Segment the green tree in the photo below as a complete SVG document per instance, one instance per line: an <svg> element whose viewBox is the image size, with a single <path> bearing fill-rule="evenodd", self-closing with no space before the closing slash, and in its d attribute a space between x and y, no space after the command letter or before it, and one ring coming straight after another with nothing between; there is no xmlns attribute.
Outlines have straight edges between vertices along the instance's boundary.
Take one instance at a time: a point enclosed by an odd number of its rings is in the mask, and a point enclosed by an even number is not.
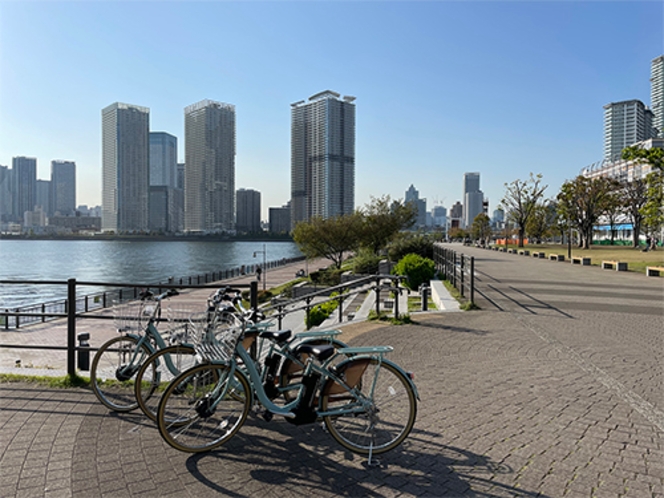
<svg viewBox="0 0 664 498"><path fill-rule="evenodd" d="M337 268L341 267L345 253L356 250L360 246L363 223L363 216L358 212L354 213L325 219L321 217L314 217L310 221L298 223L293 231L293 238L301 252L309 258L323 257L332 260Z"/></svg>
<svg viewBox="0 0 664 498"><path fill-rule="evenodd" d="M580 246L589 249L592 242L593 229L598 219L604 212L610 193L614 187L611 180L603 177L595 178L590 178L580 175L573 180L564 183L557 197L559 213L570 222L572 226L577 228L581 237Z"/></svg>
<svg viewBox="0 0 664 498"><path fill-rule="evenodd" d="M411 226L416 218L417 212L413 204L405 204L400 201L392 201L389 195L376 198L372 197L370 203L362 210L363 220L363 227L361 239L361 245L370 249L377 255L381 253L400 231Z"/></svg>
<svg viewBox="0 0 664 498"><path fill-rule="evenodd" d="M623 207L624 211L632 225L633 247L638 247L644 216L643 209L648 199L648 185L645 179L635 179L631 181L623 181L621 184L621 198L623 202Z"/></svg>
<svg viewBox="0 0 664 498"><path fill-rule="evenodd" d="M530 216L526 225L526 232L529 238L534 240L537 244L541 243L542 239L550 235L552 230L555 226L557 217L556 205L550 201L545 203L538 203Z"/></svg>
<svg viewBox="0 0 664 498"><path fill-rule="evenodd" d="M475 218L471 226L471 232L473 240L481 240L487 242L491 235L491 225L489 217L484 213L479 213Z"/></svg>
<svg viewBox="0 0 664 498"><path fill-rule="evenodd" d="M620 183L611 179L609 181L609 191L604 203L604 209L603 214L608 222L610 230L610 244L614 245L616 229L619 219L623 213L623 207L622 194L620 186Z"/></svg>
<svg viewBox="0 0 664 498"><path fill-rule="evenodd" d="M664 173L660 171L652 171L646 178L647 190L646 201L641 210L643 217L643 226L646 232L650 236L656 236L664 223Z"/></svg>
<svg viewBox="0 0 664 498"><path fill-rule="evenodd" d="M517 180L505 185L506 190L505 195L502 201L502 205L506 208L510 221L514 222L516 226L518 235L518 243L519 247L523 247L524 243L524 237L528 220L547 187L541 185L542 174L534 175L531 173L529 179L525 181Z"/></svg>
<svg viewBox="0 0 664 498"><path fill-rule="evenodd" d="M646 149L636 146L630 146L623 149L621 155L623 160L634 160L651 165L653 171L657 171L664 172L664 149L654 147L650 149Z"/></svg>

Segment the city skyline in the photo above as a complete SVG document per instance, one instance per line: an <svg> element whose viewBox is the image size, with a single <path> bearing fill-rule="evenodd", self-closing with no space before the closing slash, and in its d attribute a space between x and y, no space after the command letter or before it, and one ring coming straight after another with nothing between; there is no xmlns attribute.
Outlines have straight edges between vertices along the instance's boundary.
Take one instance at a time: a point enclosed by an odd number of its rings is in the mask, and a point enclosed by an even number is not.
<svg viewBox="0 0 664 498"><path fill-rule="evenodd" d="M131 102L151 108L151 127L184 139L183 107L204 98L235 103L237 110L236 188L251 188L263 193L261 219L267 219L267 208L285 204L290 198L289 105L303 96L325 88L339 88L359 98L361 112L357 123L356 208L367 204L372 196L403 198L404 188L415 182L431 207L439 203L449 207L462 198L462 172L477 171L482 175L485 194L493 211L502 197L505 183L541 172L552 196L560 185L603 156L603 105L637 98L650 106L650 64L663 53L663 6L656 2L557 2L452 2L307 4L167 3L156 12L149 4L50 3L12 2L0 4L0 114L0 165L10 166L12 156L37 157L38 178L45 179L52 159L63 158L77 163L77 203L101 205L101 130L98 124L99 109L113 101ZM157 25L179 26L184 36L172 37ZM220 17L232 21L222 35L212 27ZM316 15L327 21L313 27L306 21ZM56 76L45 81L42 73Z"/></svg>

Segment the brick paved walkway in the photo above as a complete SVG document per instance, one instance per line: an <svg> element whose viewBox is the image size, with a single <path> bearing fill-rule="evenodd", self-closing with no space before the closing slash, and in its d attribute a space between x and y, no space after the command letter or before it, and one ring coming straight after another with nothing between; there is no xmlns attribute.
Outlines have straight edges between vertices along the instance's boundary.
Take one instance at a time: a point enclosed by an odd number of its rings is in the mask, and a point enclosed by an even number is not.
<svg viewBox="0 0 664 498"><path fill-rule="evenodd" d="M270 424L253 415L235 438L216 452L193 456L175 451L162 442L155 427L139 414L113 414L104 409L89 391L48 389L23 383L0 385L0 487L2 496L212 496L385 496L664 497L664 419L663 372L664 288L660 279L492 252L462 248L477 257L479 312L420 315L417 324L405 326L375 326L351 340L353 344L391 344L396 348L391 358L413 372L421 397L416 425L408 440L399 448L381 457L381 466L366 469L365 460L342 450L319 426L294 427L276 418Z"/></svg>

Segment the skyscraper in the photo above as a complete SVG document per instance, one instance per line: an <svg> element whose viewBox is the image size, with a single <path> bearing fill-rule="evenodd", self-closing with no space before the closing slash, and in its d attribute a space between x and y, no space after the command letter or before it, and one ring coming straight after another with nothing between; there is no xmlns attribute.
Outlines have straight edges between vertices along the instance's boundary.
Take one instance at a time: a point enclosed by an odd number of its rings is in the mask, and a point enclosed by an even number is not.
<svg viewBox="0 0 664 498"><path fill-rule="evenodd" d="M301 101L291 104L291 207L292 211L291 222L293 228L298 222L308 220L314 216L328 218L354 212L355 169L355 97L346 96L340 99L340 94L330 91L324 91L310 97L307 102Z"/></svg>
<svg viewBox="0 0 664 498"><path fill-rule="evenodd" d="M664 137L664 54L652 60L651 67L651 109L653 113L653 120L652 125L658 132L657 137Z"/></svg>
<svg viewBox="0 0 664 498"><path fill-rule="evenodd" d="M405 204L410 203L414 205L416 209L416 217L413 226L416 228L423 228L426 224L426 199L419 199L419 192L411 183L411 185L405 194Z"/></svg>
<svg viewBox="0 0 664 498"><path fill-rule="evenodd" d="M11 174L13 196L12 199L13 207L12 205L13 221L23 222L25 211L34 211L36 200L36 190L37 180L36 175L37 165L36 158L32 158L20 156L12 158L12 176Z"/></svg>
<svg viewBox="0 0 664 498"><path fill-rule="evenodd" d="M185 108L185 230L191 232L214 232L229 231L234 228L235 190L235 148L236 144L235 125L235 106L209 100L204 100Z"/></svg>
<svg viewBox="0 0 664 498"><path fill-rule="evenodd" d="M102 109L102 231L144 231L148 230L149 182L149 108L121 103L115 103Z"/></svg>
<svg viewBox="0 0 664 498"><path fill-rule="evenodd" d="M239 232L256 233L261 231L261 194L257 191L249 189L240 189L236 192L237 208L236 230Z"/></svg>
<svg viewBox="0 0 664 498"><path fill-rule="evenodd" d="M50 207L44 206L50 216L57 213L63 216L69 216L75 214L76 204L76 167L75 162L55 160L51 162L50 201Z"/></svg>
<svg viewBox="0 0 664 498"><path fill-rule="evenodd" d="M608 161L619 159L623 149L637 142L653 138L655 134L653 130L653 112L649 109L639 100L631 100L614 103L604 105L604 159Z"/></svg>
<svg viewBox="0 0 664 498"><path fill-rule="evenodd" d="M12 213L12 203L13 193L11 185L12 170L7 166L0 165L0 222L5 222L9 221Z"/></svg>
<svg viewBox="0 0 664 498"><path fill-rule="evenodd" d="M149 136L150 150L149 158L150 166L150 186L164 186L176 188L177 184L177 138L169 133L163 132L150 132Z"/></svg>
<svg viewBox="0 0 664 498"><path fill-rule="evenodd" d="M480 173L464 173L464 193L463 214L464 224L465 228L469 228L472 224L476 216L483 212L483 202L484 198L483 193L480 189Z"/></svg>

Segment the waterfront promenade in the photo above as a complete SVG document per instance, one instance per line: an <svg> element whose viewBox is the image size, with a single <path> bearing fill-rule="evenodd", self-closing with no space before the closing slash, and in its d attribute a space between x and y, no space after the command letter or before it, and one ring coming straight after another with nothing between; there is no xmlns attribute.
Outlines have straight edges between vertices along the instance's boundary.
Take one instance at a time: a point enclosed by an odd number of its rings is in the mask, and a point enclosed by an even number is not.
<svg viewBox="0 0 664 498"><path fill-rule="evenodd" d="M413 315L416 324L397 326L361 322L342 327L353 345L390 344L396 349L390 358L414 372L421 399L414 431L402 446L380 458L380 465L367 468L365 459L344 451L317 425L296 427L276 418L270 423L252 415L238 435L220 450L199 456L180 453L164 444L155 427L139 414L110 414L89 391L81 389L50 389L25 383L0 384L0 482L3 496L298 496L385 496L664 497L664 393L663 376L664 280L632 274L458 246L453 249L476 256L477 301L481 311Z"/></svg>

